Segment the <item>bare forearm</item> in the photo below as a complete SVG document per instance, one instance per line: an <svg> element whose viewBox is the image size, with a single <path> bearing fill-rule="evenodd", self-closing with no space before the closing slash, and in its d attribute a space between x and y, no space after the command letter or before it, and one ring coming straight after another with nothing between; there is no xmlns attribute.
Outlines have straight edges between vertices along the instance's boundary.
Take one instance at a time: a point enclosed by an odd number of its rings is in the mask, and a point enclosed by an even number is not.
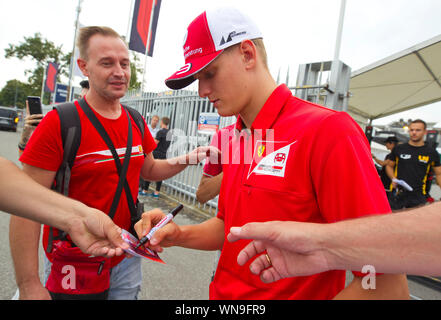
<svg viewBox="0 0 441 320"><path fill-rule="evenodd" d="M386 173L388 177L392 180L397 177L395 177L393 166L392 168L390 165L386 165Z"/></svg>
<svg viewBox="0 0 441 320"><path fill-rule="evenodd" d="M399 213L340 222L329 225L322 234L321 240L329 253L331 264L336 269L360 270L365 265L373 265L377 272L388 273L401 273L435 275L441 275L441 202L432 205Z"/></svg>
<svg viewBox="0 0 441 320"><path fill-rule="evenodd" d="M181 233L179 238L176 242L176 245L187 248L202 250L219 250L222 248L225 236L224 235L224 225L223 221L215 217L197 225L193 225L181 226Z"/></svg>
<svg viewBox="0 0 441 320"><path fill-rule="evenodd" d="M165 180L179 173L185 169L188 165L185 156L164 160L155 159L151 166L146 170L142 170L142 177L149 181L160 181Z"/></svg>
<svg viewBox="0 0 441 320"><path fill-rule="evenodd" d="M222 180L223 176L223 172L218 175L210 178L206 177L202 177L200 184L196 193L197 200L201 203L204 203L215 197L219 194Z"/></svg>
<svg viewBox="0 0 441 320"><path fill-rule="evenodd" d="M28 219L51 225L62 230L67 230L70 222L72 218L82 216L88 212L86 206L77 201L62 196L44 187L29 177L11 162L4 159L0 159L0 175L2 178L0 180L0 209ZM26 201L23 201L23 195L26 195Z"/></svg>
<svg viewBox="0 0 441 320"><path fill-rule="evenodd" d="M40 284L38 268L38 249L40 234L40 224L23 218L11 216L9 236L11 252L15 270L17 284L21 290L29 286L32 286L36 284Z"/></svg>
<svg viewBox="0 0 441 320"><path fill-rule="evenodd" d="M385 166L387 163L387 161L386 160L382 160L378 159L375 157L373 158L375 162L381 166Z"/></svg>

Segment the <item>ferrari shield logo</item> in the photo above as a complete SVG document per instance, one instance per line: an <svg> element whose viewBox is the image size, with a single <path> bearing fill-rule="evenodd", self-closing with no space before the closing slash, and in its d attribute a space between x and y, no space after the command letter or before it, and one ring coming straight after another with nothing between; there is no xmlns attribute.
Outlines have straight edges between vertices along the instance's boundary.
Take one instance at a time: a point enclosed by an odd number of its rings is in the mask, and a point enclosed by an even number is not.
<svg viewBox="0 0 441 320"><path fill-rule="evenodd" d="M257 152L258 150L258 157L262 157L263 154L265 150L265 145L261 145L259 146Z"/></svg>

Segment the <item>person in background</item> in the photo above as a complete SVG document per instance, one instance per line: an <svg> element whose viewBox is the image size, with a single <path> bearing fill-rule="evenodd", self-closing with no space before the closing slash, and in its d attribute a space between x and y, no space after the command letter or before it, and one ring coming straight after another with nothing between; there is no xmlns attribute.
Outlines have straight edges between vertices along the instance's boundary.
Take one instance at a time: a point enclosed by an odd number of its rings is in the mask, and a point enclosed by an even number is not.
<svg viewBox="0 0 441 320"><path fill-rule="evenodd" d="M387 176L393 181L390 190L397 189L396 195L388 199L392 210L399 210L405 208L410 208L425 204L427 200L426 182L431 169L434 171L437 184L441 187L441 169L440 156L436 149L425 144L424 138L427 132L426 127L426 123L422 120L418 119L411 122L409 126L409 139L408 143L397 145L392 151L386 167ZM396 179L405 181L413 190L398 189Z"/></svg>
<svg viewBox="0 0 441 320"><path fill-rule="evenodd" d="M24 125L20 139L18 145L19 152L19 156L22 156L21 155L25 149L26 145L38 124L40 123L44 116L43 114L36 114L30 115L29 110L28 100L26 100L26 116L24 119Z"/></svg>
<svg viewBox="0 0 441 320"><path fill-rule="evenodd" d="M148 128L153 138L155 138L158 131L161 129L159 125L158 127L159 121L159 116L155 115L153 115L151 119L151 121L149 125L148 123Z"/></svg>
<svg viewBox="0 0 441 320"><path fill-rule="evenodd" d="M157 133L160 129L160 126L158 126L159 120L159 116L155 115L153 115L151 119L150 124L148 124L148 128L153 138L155 139ZM139 195L143 196L148 195L148 190L150 183L150 181L143 180L141 176L140 178L140 182Z"/></svg>
<svg viewBox="0 0 441 320"><path fill-rule="evenodd" d="M81 98L85 96L86 96L87 93L90 87L89 86L89 81L87 79L80 81L80 85L82 89L81 88L81 92L80 94Z"/></svg>
<svg viewBox="0 0 441 320"><path fill-rule="evenodd" d="M24 125L21 137L18 145L19 151L19 155L21 156L33 132L44 116L45 115L39 114L30 115L29 112L28 102L26 99L26 113L27 115L24 120ZM82 98L86 95L89 89L89 80L83 80L79 83L82 89L80 94Z"/></svg>
<svg viewBox="0 0 441 320"><path fill-rule="evenodd" d="M167 159L167 151L169 147L171 142L171 138L167 136L169 132L169 128L170 119L167 117L163 117L160 122L159 131L157 131L155 138L155 142L157 143L157 147L153 152L153 157L156 159ZM154 192L149 195L154 196L152 197L158 198L160 192L162 181L156 181L156 188ZM145 181L144 190L148 190L151 181ZM145 192L142 193L145 195Z"/></svg>
<svg viewBox="0 0 441 320"><path fill-rule="evenodd" d="M386 138L385 143L386 148L390 151L386 156L384 160L377 159L375 155L373 155L373 159L377 164L381 166L381 169L379 173L380 177L381 180L386 191L390 192L389 191L391 185L391 181L386 172L386 169L387 161L391 156L391 152L395 147L398 143L398 139L394 136L389 136L391 137Z"/></svg>

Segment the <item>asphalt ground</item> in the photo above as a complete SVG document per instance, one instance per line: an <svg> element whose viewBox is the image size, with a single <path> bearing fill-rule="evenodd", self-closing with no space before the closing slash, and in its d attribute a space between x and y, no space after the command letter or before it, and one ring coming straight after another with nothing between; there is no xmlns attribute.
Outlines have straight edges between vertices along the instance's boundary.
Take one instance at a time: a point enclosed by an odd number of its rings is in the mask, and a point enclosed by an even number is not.
<svg viewBox="0 0 441 320"><path fill-rule="evenodd" d="M216 252L201 251L175 247L166 249L160 255L166 265L146 260L142 262L143 282L139 299L148 300L155 299L166 300L203 300L208 299L208 288L214 268ZM16 291L15 276L9 246L9 222L10 216L0 211L0 300L10 300ZM21 134L20 128L17 133L0 131L0 156L8 159L19 165L17 144ZM412 299L435 300L441 300L441 292L412 281L408 281ZM144 196L139 199L145 203L145 211L154 208L159 208L165 212L176 206L178 201L162 194L159 198ZM174 221L178 224L193 224L200 223L210 217L186 206L182 212L176 216ZM433 185L431 194L438 200L441 196L441 191L437 185ZM40 265L43 265L42 258L44 254L40 246ZM353 275L347 271L347 282L351 281ZM23 195L24 200L27 195Z"/></svg>

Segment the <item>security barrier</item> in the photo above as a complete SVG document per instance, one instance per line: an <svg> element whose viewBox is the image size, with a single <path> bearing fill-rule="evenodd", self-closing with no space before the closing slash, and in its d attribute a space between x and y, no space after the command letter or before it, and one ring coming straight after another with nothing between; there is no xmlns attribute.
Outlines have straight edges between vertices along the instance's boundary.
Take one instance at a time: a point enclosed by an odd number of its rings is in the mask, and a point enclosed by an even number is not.
<svg viewBox="0 0 441 320"><path fill-rule="evenodd" d="M202 146L209 145L212 135L198 132L198 122L200 113L217 113L214 107L207 98L200 98L196 91L180 90L178 91L167 91L159 93L142 93L139 91L129 91L120 102L134 108L142 114L149 125L152 116L156 114L159 118L166 117L170 118L170 138L172 141L167 154L167 158L170 158L187 153L198 146ZM163 182L164 190L167 194L186 202L207 212L211 215L217 214L217 207L218 197L209 201L203 205L199 204L196 199L196 191L202 175L202 169L205 162L199 163L201 164L189 166L183 171L177 175ZM235 122L235 117L221 117L220 129Z"/></svg>

